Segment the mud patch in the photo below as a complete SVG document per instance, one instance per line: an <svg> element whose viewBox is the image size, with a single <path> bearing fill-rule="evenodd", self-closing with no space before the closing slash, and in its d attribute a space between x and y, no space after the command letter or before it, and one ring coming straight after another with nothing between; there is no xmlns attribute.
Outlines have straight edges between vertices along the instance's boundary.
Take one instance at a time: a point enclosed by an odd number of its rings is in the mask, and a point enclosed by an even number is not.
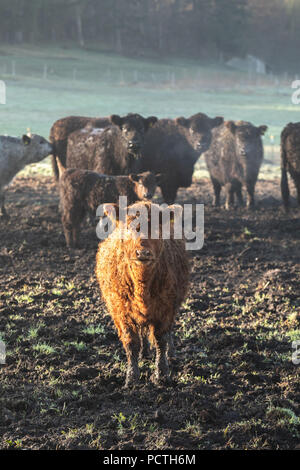
<svg viewBox="0 0 300 470"><path fill-rule="evenodd" d="M227 211L211 208L212 194L210 182L204 179L179 192L178 202L205 202L205 243L202 251L192 252L193 272L189 295L178 316L175 331L176 356L172 363L172 385L164 387L154 385L149 381L153 368L153 358L140 363L141 373L140 385L130 390L123 390L126 365L125 356L110 318L106 313L94 276L95 257L98 241L93 227L85 223L81 233L82 247L74 252L66 249L57 207L57 190L50 177L17 178L7 193L7 208L11 218L8 223L0 222L0 331L7 348L6 365L0 365L0 448L46 449L293 449L299 444L300 422L299 366L292 364L291 342L300 338L299 328L300 218L296 208L288 217L281 211L278 181L260 181L257 186L258 209L252 212L242 209Z"/></svg>

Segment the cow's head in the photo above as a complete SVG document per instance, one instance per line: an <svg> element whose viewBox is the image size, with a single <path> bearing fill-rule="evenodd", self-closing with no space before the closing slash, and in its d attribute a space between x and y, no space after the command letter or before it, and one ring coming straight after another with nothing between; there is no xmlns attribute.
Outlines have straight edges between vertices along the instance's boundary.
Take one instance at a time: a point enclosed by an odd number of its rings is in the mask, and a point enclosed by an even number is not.
<svg viewBox="0 0 300 470"><path fill-rule="evenodd" d="M38 162L40 161L53 152L53 147L44 137L34 134L30 136L26 134L22 136L22 141L24 148L24 158L28 164Z"/></svg>
<svg viewBox="0 0 300 470"><path fill-rule="evenodd" d="M131 114L131 113L123 117L118 116L120 115L110 115L110 122L120 128L122 135L128 150L130 154L135 155L140 155L142 149L144 144L144 140L145 134L151 126L152 126L157 122L157 118L153 116L146 118L143 117L138 114Z"/></svg>
<svg viewBox="0 0 300 470"><path fill-rule="evenodd" d="M262 145L261 136L264 135L268 128L265 124L257 127L248 122L244 121L226 121L225 124L226 127L234 137L235 143L235 149L238 156L242 158L254 158L256 155L260 160L262 157Z"/></svg>
<svg viewBox="0 0 300 470"><path fill-rule="evenodd" d="M153 198L156 188L160 181L161 175L156 175L153 173L148 171L143 173L135 174L130 174L129 176L130 180L134 183L134 190L139 200L149 200Z"/></svg>
<svg viewBox="0 0 300 470"><path fill-rule="evenodd" d="M110 236L123 252L123 260L127 263L132 275L140 279L145 277L160 261L162 252L164 248L164 240L162 228L165 223L169 224L172 238L172 225L174 222L174 214L178 211L182 212L182 207L178 205L163 207L157 205L150 202L140 201L128 207L128 211L125 220L120 217L119 208L116 204L104 204L104 214L112 220L115 225L115 229Z"/></svg>
<svg viewBox="0 0 300 470"><path fill-rule="evenodd" d="M211 130L215 127L220 126L224 121L223 117L210 118L205 114L201 113L197 113L189 118L179 117L174 120L176 124L184 127L189 132L188 139L193 147L197 152L199 156L209 148L211 141Z"/></svg>

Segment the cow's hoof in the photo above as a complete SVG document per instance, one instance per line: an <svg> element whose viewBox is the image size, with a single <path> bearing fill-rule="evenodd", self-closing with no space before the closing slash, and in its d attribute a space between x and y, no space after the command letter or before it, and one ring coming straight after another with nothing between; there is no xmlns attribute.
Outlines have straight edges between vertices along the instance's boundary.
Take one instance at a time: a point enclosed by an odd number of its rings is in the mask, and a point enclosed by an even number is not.
<svg viewBox="0 0 300 470"><path fill-rule="evenodd" d="M127 390L135 388L139 383L139 380L137 379L129 379L131 380L126 379L126 381L123 387L124 390Z"/></svg>
<svg viewBox="0 0 300 470"><path fill-rule="evenodd" d="M130 388L139 383L139 373L135 372L131 370L126 376L126 379L124 387L126 389Z"/></svg>
<svg viewBox="0 0 300 470"><path fill-rule="evenodd" d="M157 375L157 373L155 373L151 376L151 380L155 385L166 386L170 386L172 383L172 381L169 375Z"/></svg>

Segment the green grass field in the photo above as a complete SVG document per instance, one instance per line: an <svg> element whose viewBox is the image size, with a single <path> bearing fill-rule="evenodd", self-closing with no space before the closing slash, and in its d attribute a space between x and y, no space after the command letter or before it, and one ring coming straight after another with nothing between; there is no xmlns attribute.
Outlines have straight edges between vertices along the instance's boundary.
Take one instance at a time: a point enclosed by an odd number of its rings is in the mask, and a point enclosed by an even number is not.
<svg viewBox="0 0 300 470"><path fill-rule="evenodd" d="M6 105L0 105L1 127L1 134L20 135L29 128L32 132L48 137L51 125L58 118L72 114L78 115L103 116L115 113L137 112L143 115L155 115L162 117L188 116L200 111L212 116L221 115L226 119L242 119L250 121L256 125L265 124L270 127L264 139L266 163L263 167L261 175L272 178L278 174L280 132L289 121L298 121L299 108L291 103L291 79L250 77L244 73L235 71L225 66L182 60L162 60L130 59L111 54L67 48L38 47L26 46L22 47L2 46L0 50L0 80L5 81L7 93ZM196 169L199 175L205 173L205 166L200 161ZM36 167L45 171L49 171L48 161ZM274 135L274 144L270 141Z"/></svg>

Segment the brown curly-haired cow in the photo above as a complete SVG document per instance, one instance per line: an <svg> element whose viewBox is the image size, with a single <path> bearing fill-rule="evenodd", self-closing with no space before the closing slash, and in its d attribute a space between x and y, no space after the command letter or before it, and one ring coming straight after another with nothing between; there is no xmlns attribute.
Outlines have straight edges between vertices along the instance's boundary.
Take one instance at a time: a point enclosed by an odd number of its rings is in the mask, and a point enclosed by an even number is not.
<svg viewBox="0 0 300 470"><path fill-rule="evenodd" d="M130 113L125 116L113 115L110 118L112 125L102 129L95 129L89 125L83 129L73 132L68 139L66 162L66 168L78 168L92 170L102 174L113 175L128 175L128 174L151 170L147 168L142 171L140 163L144 152L144 144L145 136L150 128L156 123L157 119L154 115L146 118L136 113Z"/></svg>
<svg viewBox="0 0 300 470"><path fill-rule="evenodd" d="M283 130L281 134L281 189L284 207L287 212L289 210L290 202L290 196L287 173L289 173L296 187L298 204L300 207L300 122L296 123L289 123Z"/></svg>
<svg viewBox="0 0 300 470"><path fill-rule="evenodd" d="M59 176L56 158L57 156L64 166L66 162L67 144L69 135L73 132L89 125L95 128L105 128L111 125L110 117L95 117L73 116L68 116L55 121L51 128L49 139L53 146L52 165L55 180L58 181Z"/></svg>
<svg viewBox="0 0 300 470"><path fill-rule="evenodd" d="M159 177L150 172L146 172L139 174L133 174L126 176L111 176L99 174L93 171L77 169L66 169L57 158L59 173L59 183L60 205L62 212L62 222L67 246L72 248L78 246L78 238L80 226L86 214L96 215L96 211L99 205L109 201L117 204L119 196L126 196L129 205L138 200L151 199L155 192Z"/></svg>
<svg viewBox="0 0 300 470"><path fill-rule="evenodd" d="M128 365L126 379L126 386L137 381L139 376L138 359L141 346L141 332L147 331L151 344L156 348L156 366L153 379L157 381L169 380L169 369L167 357L167 347L175 317L182 302L186 297L189 281L190 264L183 239L162 239L162 224L158 224L158 230L152 237L143 238L143 232L134 233L131 224L136 220L137 216L127 214L126 222L116 222L116 228L106 240L100 243L96 258L96 275L101 291L109 312L113 319L120 339L126 352ZM159 213L160 209L158 205L147 202L138 202L127 209L141 215L146 208L146 223L150 234L151 221L155 210ZM105 213L114 220L118 219L117 206L105 205ZM176 206L170 206L162 211L172 209Z"/></svg>

